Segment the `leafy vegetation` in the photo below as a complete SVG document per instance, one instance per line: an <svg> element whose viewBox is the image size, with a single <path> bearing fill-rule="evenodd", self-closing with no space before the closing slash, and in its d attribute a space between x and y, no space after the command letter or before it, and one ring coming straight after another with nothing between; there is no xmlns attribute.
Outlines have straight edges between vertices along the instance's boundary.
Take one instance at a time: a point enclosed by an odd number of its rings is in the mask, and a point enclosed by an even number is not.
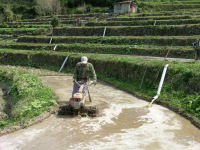
<svg viewBox="0 0 200 150"><path fill-rule="evenodd" d="M51 22L50 23L52 26L54 28L59 26L60 22L58 18L59 17L53 16Z"/></svg>
<svg viewBox="0 0 200 150"><path fill-rule="evenodd" d="M42 112L47 111L50 106L52 106L56 105L55 96L52 90L49 88L43 85L39 79L34 75L28 74L27 75L25 71L17 70L9 70L2 67L1 66L0 73L0 81L3 82L9 82L10 86L12 84L11 88L11 92L10 92L13 97L13 98L12 102L8 105L11 105L11 109L6 111L10 112L9 113L8 116L10 117L4 119L0 121L0 128L3 128L8 127L14 125L22 125L26 123L31 119L41 114Z"/></svg>
<svg viewBox="0 0 200 150"><path fill-rule="evenodd" d="M194 51L192 47L190 46L186 47L176 46L178 47L164 46L146 45L138 43L139 44L127 45L117 45L89 44L57 44L56 52L57 51L72 52L76 52L81 53L79 52L87 53L91 53L112 54L133 55L154 56L160 56L164 57L167 55L168 57L183 58L193 58L194 56ZM55 45L41 44L37 44L15 43L11 43L7 44L1 43L0 48L4 48L8 49L8 48L12 49L21 50L38 50L45 51L49 50L51 51L53 50Z"/></svg>
<svg viewBox="0 0 200 150"><path fill-rule="evenodd" d="M58 36L54 36L53 39L53 43L58 43L56 44L62 43L66 43L70 44L77 43L88 43L92 44L96 43L100 44L119 45L151 45L172 46L192 46L192 44L196 39L200 38L200 36L199 35L193 36L195 35L191 36L119 36L121 37L111 36L102 37L96 36L77 36L79 37L73 36L69 36L71 37L65 36L66 37ZM21 36L23 37L19 37L18 42L29 43L49 43L50 37L48 36Z"/></svg>
<svg viewBox="0 0 200 150"><path fill-rule="evenodd" d="M37 35L39 35L47 32L50 30L47 28L28 28L22 27L24 28L0 28L0 34L8 34L6 35L11 34L15 35L22 34Z"/></svg>
<svg viewBox="0 0 200 150"><path fill-rule="evenodd" d="M197 24L193 24L195 25L168 25L152 26L154 25L148 26L131 26L107 27L106 34L106 36L148 36L152 35L157 36L155 35L170 36L178 36L198 35L200 34L199 25ZM59 27L61 28L55 28L54 31L54 35L57 36L102 36L104 31L104 27L73 27L63 28Z"/></svg>
<svg viewBox="0 0 200 150"><path fill-rule="evenodd" d="M129 21L109 21L95 22L95 21L87 23L87 26L134 26L151 25L176 25L193 24L198 24L200 23L200 19L177 19L179 20L175 19L177 20L149 20Z"/></svg>

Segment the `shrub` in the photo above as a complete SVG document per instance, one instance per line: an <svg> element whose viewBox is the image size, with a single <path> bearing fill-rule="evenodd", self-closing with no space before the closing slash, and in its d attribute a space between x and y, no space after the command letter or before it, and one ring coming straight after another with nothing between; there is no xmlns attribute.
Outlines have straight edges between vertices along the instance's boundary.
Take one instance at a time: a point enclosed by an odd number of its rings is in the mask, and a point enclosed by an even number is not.
<svg viewBox="0 0 200 150"><path fill-rule="evenodd" d="M59 26L60 22L58 18L59 17L53 16L51 20L51 23L50 23L52 26L54 28Z"/></svg>
<svg viewBox="0 0 200 150"><path fill-rule="evenodd" d="M200 96L196 97L198 98L189 101L188 108L190 112L196 113L199 118L200 116Z"/></svg>
<svg viewBox="0 0 200 150"><path fill-rule="evenodd" d="M6 7L4 10L4 21L9 22L13 21L13 17L14 15L12 11L9 7Z"/></svg>
<svg viewBox="0 0 200 150"><path fill-rule="evenodd" d="M87 5L86 7L86 11L87 13L91 11L92 7L92 5Z"/></svg>

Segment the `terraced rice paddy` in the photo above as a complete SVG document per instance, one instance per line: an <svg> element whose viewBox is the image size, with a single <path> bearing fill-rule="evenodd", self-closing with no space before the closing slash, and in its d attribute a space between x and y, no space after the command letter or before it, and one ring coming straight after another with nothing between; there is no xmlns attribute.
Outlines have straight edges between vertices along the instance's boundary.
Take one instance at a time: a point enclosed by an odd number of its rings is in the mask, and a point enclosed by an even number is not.
<svg viewBox="0 0 200 150"><path fill-rule="evenodd" d="M61 25L52 30L50 24L51 16L46 16L35 19L29 19L18 22L8 23L0 25L0 60L0 64L27 66L53 70L57 71L63 62L66 56L70 56L63 71L66 72L72 72L75 65L80 59L85 54L94 65L99 79L104 80L119 88L130 92L147 100L151 100L153 96L155 96L164 65L169 63L169 66L162 93L157 102L188 118L195 125L200 129L200 92L200 66L199 61L194 61L194 50L191 44L200 38L200 1L194 0L177 0L173 2L150 2L144 1L143 6L147 7L148 11L135 14L118 16L109 14L90 14L68 15L58 15ZM198 150L198 140L190 140L196 143L192 148ZM189 148L186 146L181 146L172 142L172 145L176 145L179 149ZM153 145L160 149L165 149L160 141L161 145ZM101 144L105 139L98 141L99 149ZM140 148L143 149L152 149L147 146ZM132 145L122 147L125 148L135 147ZM126 145L124 140L121 145ZM111 148L118 149L108 144ZM73 149L79 149L76 147L70 147ZM119 134L113 134L112 137ZM56 146L62 149L64 147ZM91 147L94 145L90 142ZM25 149L28 147L21 146ZM180 125L177 129L181 129ZM86 150L89 147L85 146Z"/></svg>

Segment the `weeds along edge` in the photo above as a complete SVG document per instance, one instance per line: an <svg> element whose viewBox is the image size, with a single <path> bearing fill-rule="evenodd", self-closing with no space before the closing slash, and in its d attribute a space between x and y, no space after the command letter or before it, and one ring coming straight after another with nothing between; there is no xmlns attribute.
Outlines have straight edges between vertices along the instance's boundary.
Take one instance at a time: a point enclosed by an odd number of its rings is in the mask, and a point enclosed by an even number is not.
<svg viewBox="0 0 200 150"><path fill-rule="evenodd" d="M5 118L0 121L0 136L29 126L39 122L45 119L50 116L51 112L52 114L56 108L56 106L55 93L49 88L42 84L42 83L38 78L36 75L27 74L24 70L16 69L18 70L12 70L1 67L0 68L0 81L2 82L9 83L10 87L10 94L12 95L13 99L9 113L8 118Z"/></svg>

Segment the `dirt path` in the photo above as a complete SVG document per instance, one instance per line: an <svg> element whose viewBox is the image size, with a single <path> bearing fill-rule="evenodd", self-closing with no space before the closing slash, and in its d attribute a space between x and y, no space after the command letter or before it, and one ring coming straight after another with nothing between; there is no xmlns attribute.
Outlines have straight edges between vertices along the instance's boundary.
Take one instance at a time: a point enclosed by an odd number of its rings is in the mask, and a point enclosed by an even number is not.
<svg viewBox="0 0 200 150"><path fill-rule="evenodd" d="M49 118L38 124L23 130L4 136L0 137L0 150L56 150L54 149L63 150L89 150L93 149L98 150L107 149L111 150L122 149L151 150L168 150L172 148L176 150L199 150L200 146L200 131L188 121L171 111L158 105L153 105L153 107L149 109L142 107L147 105L147 102L143 101L115 88L102 84L97 84L95 88L91 88L91 95L93 99L101 103L107 103L108 107L103 110L103 115L95 118L82 117L61 117L53 115ZM43 82L54 89L56 93L59 97L59 101L65 103L71 95L72 87L72 76L50 76L48 77L42 77Z"/></svg>
<svg viewBox="0 0 200 150"><path fill-rule="evenodd" d="M162 57L151 56L147 56L133 55L126 55L112 54L114 56L120 56L132 58L140 58L146 60L152 60L167 61L172 62L176 61L184 63L185 62L195 62L195 60L193 59L177 58L172 58L166 57L168 58ZM100 55L109 55L107 54L97 54ZM200 62L200 60L197 61ZM91 52L90 54L92 54Z"/></svg>

